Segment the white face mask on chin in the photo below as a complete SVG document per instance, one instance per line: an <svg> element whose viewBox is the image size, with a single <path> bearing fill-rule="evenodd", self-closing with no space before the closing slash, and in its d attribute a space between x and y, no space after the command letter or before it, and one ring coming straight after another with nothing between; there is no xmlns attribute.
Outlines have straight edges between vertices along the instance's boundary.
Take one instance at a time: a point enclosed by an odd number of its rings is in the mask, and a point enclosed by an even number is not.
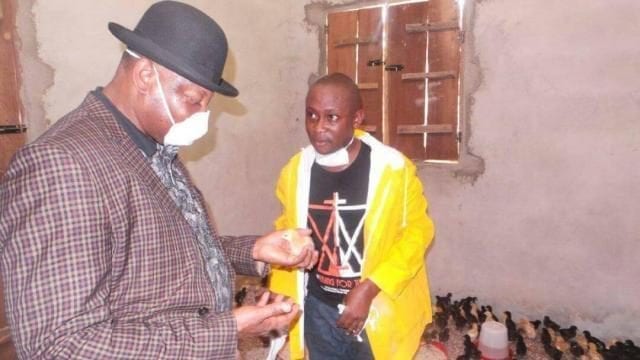
<svg viewBox="0 0 640 360"><path fill-rule="evenodd" d="M352 137L348 144L341 148L331 153L327 154L321 154L314 150L315 152L315 162L322 166L329 167L336 167L343 166L349 164L349 154L347 149L354 142L354 137Z"/></svg>
<svg viewBox="0 0 640 360"><path fill-rule="evenodd" d="M154 64L153 66L156 76L157 85L160 91L160 95L166 112L172 124L172 125L167 133L164 137L164 145L185 146L189 146L195 141L204 136L208 131L208 122L211 111L197 112L193 114L180 123L176 123L169 108L159 79L159 75Z"/></svg>

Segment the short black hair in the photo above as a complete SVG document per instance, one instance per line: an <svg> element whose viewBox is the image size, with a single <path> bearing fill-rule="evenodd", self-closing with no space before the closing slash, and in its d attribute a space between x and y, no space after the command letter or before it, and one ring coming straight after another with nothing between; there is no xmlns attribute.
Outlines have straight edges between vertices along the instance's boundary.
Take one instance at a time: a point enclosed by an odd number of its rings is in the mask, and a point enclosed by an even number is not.
<svg viewBox="0 0 640 360"><path fill-rule="evenodd" d="M333 85L341 87L347 91L349 98L349 103L353 105L352 111L354 112L359 110L363 108L363 104L359 88L352 78L345 74L340 72L336 72L324 76L318 79L310 86L310 90L314 87L318 85Z"/></svg>

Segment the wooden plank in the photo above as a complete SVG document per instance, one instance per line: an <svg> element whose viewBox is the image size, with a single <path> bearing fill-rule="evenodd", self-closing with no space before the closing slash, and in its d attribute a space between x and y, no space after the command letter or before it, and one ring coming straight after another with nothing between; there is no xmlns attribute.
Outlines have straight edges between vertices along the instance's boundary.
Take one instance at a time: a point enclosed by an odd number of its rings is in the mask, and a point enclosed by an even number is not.
<svg viewBox="0 0 640 360"><path fill-rule="evenodd" d="M335 44L344 39L355 39L357 36L357 11L347 11L343 12L329 13L327 20L327 44ZM327 69L328 73L340 72L356 80L356 43L351 45L339 46L327 46Z"/></svg>
<svg viewBox="0 0 640 360"><path fill-rule="evenodd" d="M25 136L22 132L17 134L4 134L0 135L0 178L5 173L7 169L11 159L18 148L19 148L25 144ZM3 324L0 320L0 326Z"/></svg>
<svg viewBox="0 0 640 360"><path fill-rule="evenodd" d="M402 80L420 80L427 79L431 80L452 79L456 78L457 72L453 71L438 71L440 72L417 73L405 73L401 75Z"/></svg>
<svg viewBox="0 0 640 360"><path fill-rule="evenodd" d="M369 44L380 44L381 34L374 34L369 36L365 36L361 35L358 39L358 44L364 45ZM361 17L362 13L368 14L370 9L367 10L363 10L359 11L359 18ZM362 28L362 24L360 27ZM375 11L375 9L372 10Z"/></svg>
<svg viewBox="0 0 640 360"><path fill-rule="evenodd" d="M16 52L13 38L15 33L15 4L11 1L2 0L0 5L3 9L4 16L0 24L0 55L0 80L0 122L0 126L4 126L7 129L24 127L21 123L21 107L19 97L19 85L16 68L17 63ZM25 136L21 133L9 134L5 133L0 135L0 177L3 175L11 158L17 149L25 143ZM4 317L0 315L0 327L5 326Z"/></svg>
<svg viewBox="0 0 640 360"><path fill-rule="evenodd" d="M17 134L4 134L0 135L0 178L6 171L9 163L14 154L17 150L19 148L25 144L25 135L21 133ZM0 326L2 325L2 321L0 321Z"/></svg>
<svg viewBox="0 0 640 360"><path fill-rule="evenodd" d="M346 39L340 39L336 41L333 43L333 47L339 47L343 46L356 45L358 42L357 38L350 38Z"/></svg>
<svg viewBox="0 0 640 360"><path fill-rule="evenodd" d="M16 2L12 0L0 0L0 49L0 125L21 127L21 106L19 96L19 81L17 69L17 58L14 40L16 31L15 26ZM18 148L25 144L25 135L21 133L0 134L0 179L5 172L10 159ZM0 327L2 331L0 335L0 360L16 359L17 357L15 349L8 332L4 302L2 280L0 276Z"/></svg>
<svg viewBox="0 0 640 360"><path fill-rule="evenodd" d="M382 141L383 139L383 91L382 87L383 81L383 66L368 66L369 61L382 59L383 55L382 42L370 42L358 44L358 62L357 67L359 88L366 91L361 91L361 96L365 113L365 120L362 126L373 130L364 130L373 134L373 136ZM382 7L363 9L358 11L358 31L361 37L370 38L381 38L383 33L382 12Z"/></svg>
<svg viewBox="0 0 640 360"><path fill-rule="evenodd" d="M358 88L361 90L372 90L379 89L379 84L377 83L358 83Z"/></svg>
<svg viewBox="0 0 640 360"><path fill-rule="evenodd" d="M0 342L0 360L12 360L17 359L15 348L11 340L11 337L7 330L8 330L7 323L4 314L4 303L1 289L3 289L2 284L2 280L0 277L0 327L2 327L2 332Z"/></svg>
<svg viewBox="0 0 640 360"><path fill-rule="evenodd" d="M434 23L424 23L410 24L406 24L405 29L408 32L433 32L442 31L459 30L458 20L453 21Z"/></svg>
<svg viewBox="0 0 640 360"><path fill-rule="evenodd" d="M450 80L434 82L429 82L428 87L429 96L428 125L448 124L457 130L450 133L427 133L426 159L437 160L458 160L458 141L457 136L459 71L460 53L459 32L455 31L428 32L429 72L455 72L454 80ZM455 0L430 0L428 4L428 19L426 23L443 23L457 21L458 17L458 9Z"/></svg>
<svg viewBox="0 0 640 360"><path fill-rule="evenodd" d="M380 37L378 36L374 36L376 37L358 37L342 39L337 40L333 45L335 47L347 46L351 45L362 44L375 44L380 42Z"/></svg>
<svg viewBox="0 0 640 360"><path fill-rule="evenodd" d="M2 327L4 328L0 328L0 345L3 344L5 344L11 341L11 336L10 332L9 327Z"/></svg>
<svg viewBox="0 0 640 360"><path fill-rule="evenodd" d="M402 4L389 6L387 16L387 49L386 64L403 64L403 71L390 71L386 72L388 87L388 98L389 144L396 148L409 157L415 159L425 159L424 134L398 134L398 126L405 125L424 125L426 80L420 81L402 81L402 73L427 73L426 62L426 56L427 36L423 33L408 33L405 29L406 24L427 22L427 2L420 3Z"/></svg>
<svg viewBox="0 0 640 360"><path fill-rule="evenodd" d="M451 133L455 131L455 127L450 124L437 124L433 125L399 125L397 128L397 134L436 134Z"/></svg>
<svg viewBox="0 0 640 360"><path fill-rule="evenodd" d="M17 62L15 46L14 44L15 26L11 16L11 9L4 9L5 17L0 24L0 60L0 79L3 79L0 83L0 125L16 125L20 124L20 103L18 95L19 88L16 67ZM3 6L9 7L10 2L2 1Z"/></svg>
<svg viewBox="0 0 640 360"><path fill-rule="evenodd" d="M13 360L17 359L17 356L13 343L10 341L7 342L2 344L0 344L0 360Z"/></svg>

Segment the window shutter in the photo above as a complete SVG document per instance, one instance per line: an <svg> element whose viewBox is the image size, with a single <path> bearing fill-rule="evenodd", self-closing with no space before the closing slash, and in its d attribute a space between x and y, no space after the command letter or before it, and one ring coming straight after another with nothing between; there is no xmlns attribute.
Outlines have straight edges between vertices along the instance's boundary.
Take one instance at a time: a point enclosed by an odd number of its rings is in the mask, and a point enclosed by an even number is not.
<svg viewBox="0 0 640 360"><path fill-rule="evenodd" d="M422 160L457 160L459 148L458 123L458 102L460 63L461 34L458 22L458 10L455 0L430 0L421 2L375 6L370 8L330 13L327 19L327 73L342 72L354 79L360 88L366 114L366 118L362 128L412 158ZM382 11L387 8L387 20L383 21ZM386 40L386 48L382 47Z"/></svg>
<svg viewBox="0 0 640 360"><path fill-rule="evenodd" d="M382 48L383 38L382 7L363 9L358 11L358 35L359 41L357 49L358 53L358 74L357 81L363 101L366 116L362 129L369 132L380 140L383 141L383 83L382 74L384 65Z"/></svg>
<svg viewBox="0 0 640 360"><path fill-rule="evenodd" d="M331 13L328 15L327 34L327 57L328 73L341 72L356 80L356 55L357 33L357 11L348 11L346 12Z"/></svg>
<svg viewBox="0 0 640 360"><path fill-rule="evenodd" d="M425 87L426 83L424 79L411 81L403 80L402 75L408 73L426 73L426 60L427 38L424 33L407 32L404 28L406 24L427 22L427 2L389 6L387 16L388 30L387 35L387 58L385 67L388 84L388 103L389 144L402 152L407 156L414 159L424 159L426 154L424 144L424 133L408 133L402 131L402 127L408 125L425 125Z"/></svg>
<svg viewBox="0 0 640 360"><path fill-rule="evenodd" d="M351 77L358 85L360 89L366 116L362 129L371 133L379 139L383 140L382 121L383 94L382 73L383 64L382 43L383 28L381 7L329 14L327 26L327 59L328 73L341 72Z"/></svg>
<svg viewBox="0 0 640 360"><path fill-rule="evenodd" d="M25 143L24 128L20 115L21 107L18 89L17 56L13 36L15 36L15 2L0 0L0 121L0 178L2 177L11 158L17 149ZM0 359L12 359L17 358L15 348L12 342L5 314L2 280L0 278Z"/></svg>
<svg viewBox="0 0 640 360"><path fill-rule="evenodd" d="M3 79L0 83L0 177L3 175L10 160L17 149L25 143L25 137L23 133L26 129L21 118L21 110L17 72L17 59L13 36L15 35L15 10L10 2L0 0L0 35L0 79ZM4 321L4 317L0 316L0 327L5 325Z"/></svg>
<svg viewBox="0 0 640 360"><path fill-rule="evenodd" d="M427 139L426 158L434 160L458 160L458 106L460 47L460 31L458 25L458 10L454 1L448 0L435 0L428 3L428 10L427 23L430 28L428 32L428 49L429 73L445 74L446 76L428 81L429 103L428 113L429 117L428 121L429 125L438 126L444 131L440 132L428 132Z"/></svg>

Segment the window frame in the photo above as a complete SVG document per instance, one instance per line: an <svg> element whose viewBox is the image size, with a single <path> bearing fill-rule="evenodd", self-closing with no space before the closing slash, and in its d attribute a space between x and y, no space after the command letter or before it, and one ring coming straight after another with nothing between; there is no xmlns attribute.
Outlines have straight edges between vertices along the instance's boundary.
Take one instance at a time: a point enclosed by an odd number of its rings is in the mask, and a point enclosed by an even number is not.
<svg viewBox="0 0 640 360"><path fill-rule="evenodd" d="M433 24L437 28L424 32L426 38L436 31L453 30L457 38L458 59L454 65L457 69L454 80L456 93L454 100L455 117L451 125L434 124L433 119L428 118L430 106L424 106L425 114L423 121L423 125L403 127L403 132L424 134L425 143L433 141L430 135L449 132L455 147L455 156L443 160L428 156L426 149L423 157L411 157L416 163L437 164L457 164L461 161L463 146L461 113L462 93L462 67L464 36L464 29L462 25L464 1L446 0L412 0L410 1L361 1L349 5L327 6L324 10L324 31L321 37L321 73L329 72L330 61L329 57L330 47L328 20L332 14L348 12L354 12L374 8L388 8L400 5L416 3L423 3L437 6L437 2L443 3L447 1L454 6L456 12L454 20L455 29L443 28L437 29L441 24L424 23L425 27ZM386 71L382 71L382 88L384 92L382 102L383 112L382 127L382 136L377 136L386 143L390 143L388 110L387 106L388 100L388 76ZM425 77L423 81L425 90L424 98L425 104L429 104L429 84L434 82ZM429 74L430 61L427 56L424 75ZM388 55L383 47L382 59L388 59ZM385 42L388 35L386 28L383 35ZM357 57L359 44L355 43L355 51ZM358 82L358 74L353 79ZM356 64L356 74L359 65ZM453 21L449 20L449 25Z"/></svg>

